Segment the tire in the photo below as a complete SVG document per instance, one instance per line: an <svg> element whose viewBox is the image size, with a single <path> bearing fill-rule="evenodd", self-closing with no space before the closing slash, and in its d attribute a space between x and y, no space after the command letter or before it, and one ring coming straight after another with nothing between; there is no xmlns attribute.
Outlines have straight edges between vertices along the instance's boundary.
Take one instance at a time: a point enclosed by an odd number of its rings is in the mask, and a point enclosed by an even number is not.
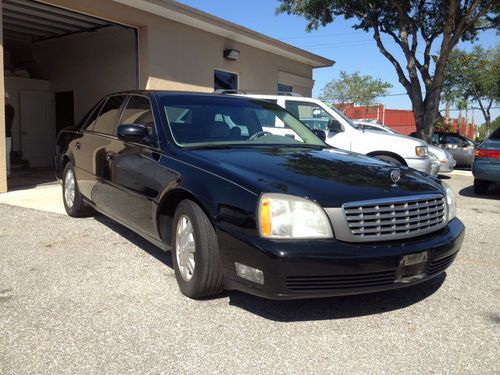
<svg viewBox="0 0 500 375"><path fill-rule="evenodd" d="M488 193L488 190L490 183L489 181L478 179L474 179L474 193L480 195L484 195Z"/></svg>
<svg viewBox="0 0 500 375"><path fill-rule="evenodd" d="M62 194L64 206L67 214L72 217L83 217L92 216L93 210L83 201L83 197L79 191L73 167L72 163L68 162L64 169L63 175ZM70 188L71 184L73 184L73 188ZM73 193L70 193L72 189Z"/></svg>
<svg viewBox="0 0 500 375"><path fill-rule="evenodd" d="M176 279L182 293L191 298L199 298L217 295L223 291L223 275L221 269L217 237L214 229L208 217L199 206L190 200L182 200L176 209L172 229L172 258Z"/></svg>
<svg viewBox="0 0 500 375"><path fill-rule="evenodd" d="M397 165L403 165L403 163L397 159L393 157L386 155L374 155L373 157L377 158L381 160L393 163Z"/></svg>

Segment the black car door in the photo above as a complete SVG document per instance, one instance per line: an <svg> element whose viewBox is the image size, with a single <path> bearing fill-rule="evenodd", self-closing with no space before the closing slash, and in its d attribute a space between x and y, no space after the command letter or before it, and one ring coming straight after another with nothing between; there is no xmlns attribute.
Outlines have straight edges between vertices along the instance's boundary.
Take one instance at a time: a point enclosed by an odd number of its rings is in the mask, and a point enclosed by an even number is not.
<svg viewBox="0 0 500 375"><path fill-rule="evenodd" d="M80 192L90 201L94 201L96 188L98 181L98 176L102 168L102 153L108 140L94 130L96 123L108 101L108 98L103 98L89 113L85 120L83 120L81 125L80 136L75 138L70 145L74 159L74 169Z"/></svg>
<svg viewBox="0 0 500 375"><path fill-rule="evenodd" d="M89 194L90 198L99 209L109 214L112 214L113 208L112 192L110 190L108 185L103 182L108 179L111 172L108 165L106 151L109 146L113 141L116 124L120 110L127 96L123 95L112 95L107 98L95 120L86 128L84 138L86 143L81 146L82 153L86 155L91 164L90 167L94 176L95 182L91 187Z"/></svg>
<svg viewBox="0 0 500 375"><path fill-rule="evenodd" d="M118 124L136 124L146 126L152 144L142 144L120 140L115 136L106 147L106 170L110 172L105 176L105 182L108 186L112 202L110 213L125 224L144 233L155 237L153 210L154 200L159 194L159 189L155 179L159 156L155 125L149 100L146 96L131 95L124 106L120 118L115 127L114 136Z"/></svg>

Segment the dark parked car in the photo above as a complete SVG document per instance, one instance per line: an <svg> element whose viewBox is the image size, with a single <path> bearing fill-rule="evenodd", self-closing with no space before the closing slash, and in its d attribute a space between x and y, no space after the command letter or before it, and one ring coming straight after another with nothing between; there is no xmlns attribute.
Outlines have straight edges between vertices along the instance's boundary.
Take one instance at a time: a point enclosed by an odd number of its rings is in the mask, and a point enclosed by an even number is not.
<svg viewBox="0 0 500 375"><path fill-rule="evenodd" d="M411 169L327 146L302 123L278 105L256 99L223 95L145 91L113 94L101 100L76 128L63 130L58 137L56 153L57 174L62 180L65 209L70 216L86 216L94 209L116 220L165 250L171 250L176 277L181 291L187 296L196 298L234 289L269 298L302 298L362 293L403 287L429 279L443 272L453 261L463 241L464 225L455 216L455 197L451 189L437 179ZM270 121L287 130L285 136L262 130L262 121L268 124L271 117L281 121Z"/></svg>
<svg viewBox="0 0 500 375"><path fill-rule="evenodd" d="M477 194L487 194L490 183L500 183L500 128L498 128L477 148L472 169L474 177L474 192Z"/></svg>
<svg viewBox="0 0 500 375"><path fill-rule="evenodd" d="M450 152L453 157L456 161L456 167L464 167L468 168L472 166L476 149L478 145L476 143L462 135L456 133L440 132L434 132L432 140L433 144L445 150Z"/></svg>

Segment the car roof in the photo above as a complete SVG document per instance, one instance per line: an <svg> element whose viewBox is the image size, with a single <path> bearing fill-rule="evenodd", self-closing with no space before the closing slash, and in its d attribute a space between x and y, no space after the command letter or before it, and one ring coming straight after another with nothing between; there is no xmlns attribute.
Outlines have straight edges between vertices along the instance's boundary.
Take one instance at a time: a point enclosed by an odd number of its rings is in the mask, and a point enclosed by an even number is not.
<svg viewBox="0 0 500 375"><path fill-rule="evenodd" d="M228 94L218 94L221 95L237 96L244 97L250 97L258 99L284 99L288 101L292 101L313 102L317 102L320 100L314 98L301 96L279 95L254 94L248 93L245 94L239 93L230 94L232 93Z"/></svg>
<svg viewBox="0 0 500 375"><path fill-rule="evenodd" d="M235 95L231 94L221 93L190 91L161 90L125 90L117 92L109 93L103 97L106 98L111 96L124 95L139 95L151 97L156 96L200 96L210 97L227 98L238 99L236 98L245 99L266 99L262 96L244 95Z"/></svg>

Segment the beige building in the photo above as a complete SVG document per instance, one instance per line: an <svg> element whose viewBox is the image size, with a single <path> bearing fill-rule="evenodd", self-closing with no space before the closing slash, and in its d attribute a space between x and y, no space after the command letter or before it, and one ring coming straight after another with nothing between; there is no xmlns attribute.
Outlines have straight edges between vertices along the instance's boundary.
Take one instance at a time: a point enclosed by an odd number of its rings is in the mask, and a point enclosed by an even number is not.
<svg viewBox="0 0 500 375"><path fill-rule="evenodd" d="M237 25L171 0L0 0L2 17L0 58L4 60L5 76L0 78L0 84L10 95L9 103L16 111L12 128L12 162L38 167L51 166L56 134L62 128L78 121L99 98L111 92L134 88L199 91L210 92L219 88L261 91L291 90L309 96L313 86L312 72L314 68L331 66L334 62ZM0 192L7 191L5 147L4 111L0 113Z"/></svg>

